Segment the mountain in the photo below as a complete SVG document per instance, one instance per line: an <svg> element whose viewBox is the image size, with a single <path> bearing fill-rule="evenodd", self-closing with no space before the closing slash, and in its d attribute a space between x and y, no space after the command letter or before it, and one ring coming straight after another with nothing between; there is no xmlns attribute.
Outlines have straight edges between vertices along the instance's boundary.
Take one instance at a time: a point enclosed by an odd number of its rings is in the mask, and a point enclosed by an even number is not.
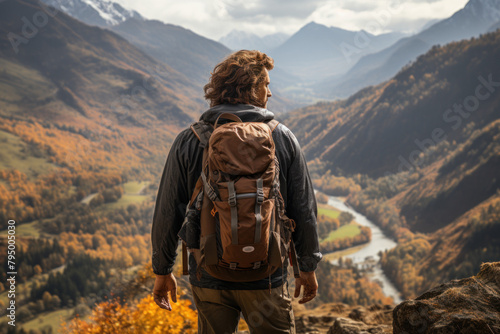
<svg viewBox="0 0 500 334"><path fill-rule="evenodd" d="M139 20L143 20L143 17L135 11L123 8L120 4L106 0L41 0L46 4L59 10L81 21L90 25L94 25L106 27L115 25L128 19L133 18Z"/></svg>
<svg viewBox="0 0 500 334"><path fill-rule="evenodd" d="M420 28L418 32L421 32L426 30L432 26L442 20L440 19L432 19L430 20Z"/></svg>
<svg viewBox="0 0 500 334"><path fill-rule="evenodd" d="M477 38L451 43L443 47L434 47L387 82L361 90L346 100L320 103L289 113L282 121L290 127L301 143L312 169L320 179L329 172L346 177L362 189L350 192L348 203L376 222L388 233L398 240L399 245L382 256L384 270L406 297L421 293L433 283L470 275L477 271L481 262L492 261L500 255L500 177L500 63L500 30Z"/></svg>
<svg viewBox="0 0 500 334"><path fill-rule="evenodd" d="M120 35L145 53L159 61L164 63L193 80L198 86L202 86L206 81L214 65L230 52L226 47L219 43L203 37L181 27L170 24L166 24L156 20L146 20L137 12L125 9L117 3L105 0L43 0L48 4L87 24L100 26L108 28Z"/></svg>
<svg viewBox="0 0 500 334"><path fill-rule="evenodd" d="M44 0L49 3L54 2L58 9L79 20L88 24L101 26L111 30L124 38L151 57L175 70L189 79L194 85L198 96L203 96L202 88L207 82L211 72L216 64L232 51L222 44L199 35L185 28L155 20L149 20L145 19L135 12L124 9L119 5L112 2L96 0ZM304 105L293 100L291 95L282 93L282 88L287 88L296 81L294 76L276 69L273 81L274 91L274 97L270 103L270 108L277 110L290 110ZM263 43L273 44L281 37L280 33L262 38ZM197 96L196 101L201 104L206 105Z"/></svg>
<svg viewBox="0 0 500 334"><path fill-rule="evenodd" d="M162 62L170 66L191 79L201 88L207 81L214 66L231 52L224 45L196 34L190 30L171 24L167 24L154 20L140 20L132 18L121 23L110 28L110 29L123 37L149 55Z"/></svg>
<svg viewBox="0 0 500 334"><path fill-rule="evenodd" d="M449 18L438 22L416 35L401 40L387 48L376 53L364 56L348 72L341 76L332 77L315 86L319 93L331 97L346 97L365 86L376 84L388 79L397 73L402 67L415 60L417 56L425 53L434 45L447 43L473 37L489 31L490 26L500 19L500 0L470 0L465 7L454 14Z"/></svg>
<svg viewBox="0 0 500 334"><path fill-rule="evenodd" d="M168 143L172 142L179 129L190 123L204 108L202 100L196 90L196 85L182 74L150 57L113 32L83 23L33 0L3 2L0 14L0 131L4 134L31 147L36 156L60 167L72 168L74 174L90 162L93 170L128 171L138 167L146 176L149 170L160 168L161 162L155 162ZM47 16L46 24L36 26L25 18L42 17ZM87 149L92 150L94 154L88 155Z"/></svg>
<svg viewBox="0 0 500 334"><path fill-rule="evenodd" d="M374 177L384 176L386 172L395 172L401 163L399 156L407 157L409 153L419 148L414 141L429 137L433 129L440 128L451 129L447 135L447 141L464 141L468 138L458 131L453 131L457 125L463 126L466 119L457 120L448 112L443 116L445 111L464 100L480 84L485 80L498 80L494 74L500 71L499 63L494 60L500 50L491 41L498 35L490 34L483 39L451 44L444 48L434 48L412 65L404 69L392 79L380 85L363 89L348 99L330 103L325 102L301 109L291 114L287 120L292 127L297 126L299 140L304 140L306 157L310 160L318 158L328 164L328 168L341 170L351 174L361 173ZM491 95L491 98L481 103L482 112L472 114L466 118L467 124L473 124L475 128L485 127L498 118L497 105L500 95ZM480 57L477 53L487 49L488 54ZM362 163L369 160L370 164Z"/></svg>
<svg viewBox="0 0 500 334"><path fill-rule="evenodd" d="M192 114L191 108L200 110L186 96L194 96L194 86L191 81L173 69L156 61L114 33L100 28L86 25L60 12L53 16L48 15L47 24L34 32L32 37L23 42L29 25L18 19L44 9L48 11L50 7L32 6L32 1L11 1L3 4L1 29L3 33L0 42L0 54L2 61L22 69L28 73L38 73L37 77L46 83L45 90L48 95L38 96L37 89L42 87L28 82L34 78L29 76L24 77L6 67L8 77L13 76L19 81L18 92L23 97L15 106L25 112L34 108L66 117L73 112L89 119L96 118L98 114L116 117L120 111L109 104L126 94L140 95L140 104L131 117L141 119L140 123L148 123L155 119L162 118L183 124L191 119L182 109ZM36 117L48 114L31 112ZM62 108L50 108L55 103Z"/></svg>
<svg viewBox="0 0 500 334"><path fill-rule="evenodd" d="M243 31L239 30L232 30L231 32L224 36L219 39L219 42L225 45L232 50L239 50L243 49L254 50L259 50L263 52L267 52L272 49L277 47L284 43L290 36L284 33L277 33L268 35L261 37L253 33Z"/></svg>
<svg viewBox="0 0 500 334"><path fill-rule="evenodd" d="M270 55L275 59L276 65L308 82L317 81L329 76L343 74L350 67L363 55L381 50L401 38L402 34L394 33L375 36L364 31L350 31L334 27L329 27L312 22L303 27L278 47L270 51Z"/></svg>

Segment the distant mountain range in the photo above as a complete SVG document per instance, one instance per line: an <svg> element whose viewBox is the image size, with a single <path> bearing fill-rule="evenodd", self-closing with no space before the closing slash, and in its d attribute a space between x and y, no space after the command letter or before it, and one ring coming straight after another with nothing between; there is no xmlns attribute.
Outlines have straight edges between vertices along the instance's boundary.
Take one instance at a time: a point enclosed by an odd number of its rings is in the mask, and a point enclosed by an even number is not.
<svg viewBox="0 0 500 334"><path fill-rule="evenodd" d="M285 111L296 105L291 100L304 104L327 98L347 97L363 87L380 83L394 75L403 67L436 44L443 44L464 39L494 30L500 20L500 0L470 0L466 6L446 20L432 20L417 34L408 38L405 34L394 32L375 36L365 31L351 31L310 22L291 36L281 33L260 37L250 32L234 30L216 42L198 35L182 27L143 18L140 14L107 0L43 0L83 22L93 25L104 26L118 33L147 54L175 69L189 78L200 88L205 83L209 73L215 64L232 50L241 49L256 49L263 50L274 58L276 67L272 80L275 87L276 107Z"/></svg>
<svg viewBox="0 0 500 334"><path fill-rule="evenodd" d="M392 44L404 35L400 33L392 33L376 36L364 31L350 31L334 27L329 27L312 22L302 28L278 47L270 51L270 55L275 59L277 66L299 77L304 82L318 81L329 76L342 74L362 56L366 54L378 51Z"/></svg>
<svg viewBox="0 0 500 334"><path fill-rule="evenodd" d="M442 44L469 38L490 31L493 24L500 20L500 0L470 0L465 7L457 12L449 18L438 22L414 36L405 38L387 48L375 53L364 56L348 72L341 76L334 76L315 86L315 90L318 94L332 98L337 97L345 97L368 85L376 84L388 79L395 74L404 66L429 50L433 45Z"/></svg>
<svg viewBox="0 0 500 334"><path fill-rule="evenodd" d="M277 33L268 35L261 37L253 33L237 30L232 30L231 32L219 39L219 42L223 44L232 50L242 50L240 49L259 50L264 52L268 52L273 49L279 46L287 40L290 36L284 33Z"/></svg>
<svg viewBox="0 0 500 334"><path fill-rule="evenodd" d="M58 9L79 20L88 24L102 26L116 32L145 53L179 72L191 80L196 87L199 98L195 99L202 105L206 106L202 99L203 93L202 88L207 82L211 72L216 64L232 51L222 44L199 35L189 30L179 26L168 24L155 20L147 20L135 12L124 9L119 5L110 1L92 0L44 0L48 3L54 3ZM289 110L301 105L285 97L281 92L280 87L288 87L291 75L283 73L273 80L274 91L269 106L276 110ZM264 40L269 43L278 37L274 36Z"/></svg>
<svg viewBox="0 0 500 334"><path fill-rule="evenodd" d="M90 25L105 26L105 27L115 25L125 21L130 18L141 20L145 19L136 11L125 9L118 3L106 0L41 0L46 4L66 13L71 16L81 21Z"/></svg>

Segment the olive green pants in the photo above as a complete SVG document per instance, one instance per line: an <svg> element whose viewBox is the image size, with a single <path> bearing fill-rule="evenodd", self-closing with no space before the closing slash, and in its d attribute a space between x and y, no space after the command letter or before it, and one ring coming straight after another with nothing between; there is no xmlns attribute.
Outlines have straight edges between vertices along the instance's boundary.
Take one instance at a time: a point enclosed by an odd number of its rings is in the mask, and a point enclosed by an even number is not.
<svg viewBox="0 0 500 334"><path fill-rule="evenodd" d="M205 334L232 334L237 332L237 328L241 312L252 334L292 333L295 334L294 318L291 303L291 299L286 289L282 296L282 287L271 289L271 294L269 290L217 290L192 286L193 297L198 311L198 333Z"/></svg>

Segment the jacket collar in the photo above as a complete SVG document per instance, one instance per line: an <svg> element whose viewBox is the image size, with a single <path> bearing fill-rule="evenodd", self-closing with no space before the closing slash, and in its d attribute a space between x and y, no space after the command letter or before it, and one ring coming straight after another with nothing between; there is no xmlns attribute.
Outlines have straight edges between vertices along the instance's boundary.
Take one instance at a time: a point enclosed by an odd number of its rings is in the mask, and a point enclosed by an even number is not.
<svg viewBox="0 0 500 334"><path fill-rule="evenodd" d="M266 109L247 104L222 104L213 107L204 112L200 117L200 121L205 121L214 124L218 116L223 113L231 113L237 116L244 122L261 122L268 121L274 119L274 113Z"/></svg>

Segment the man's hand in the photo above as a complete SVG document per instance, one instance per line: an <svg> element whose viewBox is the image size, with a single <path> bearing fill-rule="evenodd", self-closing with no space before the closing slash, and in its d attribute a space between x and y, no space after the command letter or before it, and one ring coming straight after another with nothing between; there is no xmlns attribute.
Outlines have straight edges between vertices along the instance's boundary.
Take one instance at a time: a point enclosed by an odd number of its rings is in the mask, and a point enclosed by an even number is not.
<svg viewBox="0 0 500 334"><path fill-rule="evenodd" d="M301 287L304 286L303 293L303 297L299 300L299 304L303 304L308 302L315 298L317 293L318 285L315 273L314 271L310 272L300 272L300 278L297 278L295 282L295 290L294 297L297 298L300 296Z"/></svg>
<svg viewBox="0 0 500 334"><path fill-rule="evenodd" d="M170 296L173 302L177 303L177 296L176 298L177 289L177 285L176 280L172 273L167 275L156 275L156 277L153 292L154 300L157 305L161 308L171 311L172 307L170 303L168 292L170 292Z"/></svg>

